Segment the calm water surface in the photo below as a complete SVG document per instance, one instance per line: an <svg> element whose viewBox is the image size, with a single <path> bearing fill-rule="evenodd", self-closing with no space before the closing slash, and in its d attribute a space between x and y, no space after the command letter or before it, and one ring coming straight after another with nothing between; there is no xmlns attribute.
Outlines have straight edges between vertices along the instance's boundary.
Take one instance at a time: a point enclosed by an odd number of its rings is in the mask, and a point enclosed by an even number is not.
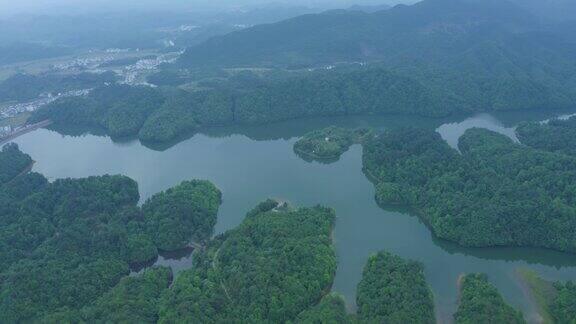
<svg viewBox="0 0 576 324"><path fill-rule="evenodd" d="M428 281L434 291L438 317L443 322L449 322L456 307L457 288L456 281L460 273L485 272L510 303L523 310L528 320L533 321L535 317L535 306L526 297L515 275L517 268L529 267L537 271L545 278L557 280L576 279L576 256L543 250L514 248L468 249L434 238L427 227L416 218L400 211L382 209L375 203L373 186L362 173L361 146L353 146L338 162L331 164L309 163L300 159L293 153L292 146L297 139L308 131L334 125L349 127L372 127L376 129L410 125L435 129L454 147L459 136L469 127L486 127L514 138L514 125L524 120L543 120L553 115L540 112L464 116L445 120L395 116L329 118L295 121L260 127L240 128L217 128L198 134L172 146L149 148L136 141L114 143L110 138L92 135L67 136L45 129L35 131L16 140L22 150L31 155L37 162L33 169L45 175L51 180L68 177L73 178L107 174L125 174L138 182L142 200L188 179L208 179L221 189L224 200L219 212L216 232L221 233L240 224L246 212L268 197L286 200L298 206L326 205L335 208L338 217L335 230L335 242L339 264L333 289L346 297L350 310L354 311L356 286L361 277L362 269L369 255L380 250L385 250L423 263ZM191 266L190 252L182 255L167 255L160 257L157 263L172 266L176 272Z"/></svg>

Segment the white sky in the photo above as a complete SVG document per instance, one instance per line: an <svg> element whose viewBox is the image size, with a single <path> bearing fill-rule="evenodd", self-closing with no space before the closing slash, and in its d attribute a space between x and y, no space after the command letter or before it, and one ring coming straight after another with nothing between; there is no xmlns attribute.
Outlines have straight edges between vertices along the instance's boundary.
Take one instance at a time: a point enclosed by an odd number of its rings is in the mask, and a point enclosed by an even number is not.
<svg viewBox="0 0 576 324"><path fill-rule="evenodd" d="M0 16L12 15L19 13L29 13L38 14L56 12L83 12L95 10L128 9L135 8L150 9L154 10L159 9L166 9L184 7L187 9L200 9L226 7L232 7L279 3L290 5L302 5L312 7L343 7L354 4L380 4L387 3L392 4L402 2L411 2L411 0L0 0Z"/></svg>

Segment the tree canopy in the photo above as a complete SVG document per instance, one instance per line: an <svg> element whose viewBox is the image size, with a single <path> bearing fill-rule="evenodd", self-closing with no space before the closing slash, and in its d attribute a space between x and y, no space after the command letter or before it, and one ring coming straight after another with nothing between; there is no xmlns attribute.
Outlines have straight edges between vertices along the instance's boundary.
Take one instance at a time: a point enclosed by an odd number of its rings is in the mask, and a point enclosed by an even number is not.
<svg viewBox="0 0 576 324"><path fill-rule="evenodd" d="M365 148L363 160L365 171L376 185L378 202L382 204L397 204L410 206L430 227L437 236L453 241L465 246L525 246L542 247L571 252L576 252L576 220L573 182L576 178L576 159L570 156L547 152L516 144L503 135L480 129L469 129L459 141L460 152L453 149L435 132L409 128L386 132L368 143Z"/></svg>
<svg viewBox="0 0 576 324"><path fill-rule="evenodd" d="M554 284L557 294L553 300L550 303L549 309L552 316L556 323L567 324L576 322L576 283L570 281L565 283L558 282Z"/></svg>
<svg viewBox="0 0 576 324"><path fill-rule="evenodd" d="M358 285L357 300L358 309L357 314L359 321L366 323L435 323L434 305L432 293L425 279L422 264L412 261L406 261L399 257L386 252L380 252L370 257L364 269L362 279Z"/></svg>
<svg viewBox="0 0 576 324"><path fill-rule="evenodd" d="M576 117L571 117L565 120L557 119L548 120L548 122L540 123L533 122L529 123L523 123L517 127L516 132L519 138L522 143L531 147L548 151L553 152L576 156L576 144L573 139L576 135Z"/></svg>
<svg viewBox="0 0 576 324"><path fill-rule="evenodd" d="M59 179L49 183L40 173L23 174L0 186L0 312L4 321L13 322L45 321L57 322L70 316L92 316L98 318L121 319L124 311L131 315L138 306L133 305L126 299L115 295L135 293L134 303L142 305L143 317L152 320L151 300L144 301L153 290L158 298L160 287L167 286L170 275L165 269L133 279L122 279L128 275L131 264L152 260L157 257L159 249L171 251L184 247L193 239L208 239L212 233L221 196L220 191L207 181L188 181L151 198L141 208L137 206L139 199L137 184L128 177L109 175L79 179ZM18 165L26 165L18 159L6 159L2 160L15 165L1 165L13 169ZM13 145L5 152L30 159ZM126 305L119 305L115 298L125 299ZM151 288L149 281L157 283L155 290ZM82 313L84 308L92 307L89 313ZM89 306L96 301L97 305Z"/></svg>
<svg viewBox="0 0 576 324"><path fill-rule="evenodd" d="M457 311L454 316L456 324L480 324L503 323L517 324L526 323L521 313L507 304L497 290L489 283L486 275L480 274L470 274L460 278L460 303Z"/></svg>
<svg viewBox="0 0 576 324"><path fill-rule="evenodd" d="M143 215L146 229L157 247L162 250L171 251L184 248L189 244L191 240L197 243L203 243L210 239L216 220L218 208L221 203L221 193L211 182L195 180L183 182L177 186L155 195L146 201L142 207Z"/></svg>
<svg viewBox="0 0 576 324"><path fill-rule="evenodd" d="M33 161L30 156L20 151L18 145L13 143L5 144L0 151L0 186L1 186L10 181L30 167Z"/></svg>
<svg viewBox="0 0 576 324"><path fill-rule="evenodd" d="M341 155L347 151L353 144L362 142L371 135L370 131L366 129L349 130L332 126L321 130L316 130L306 134L294 144L294 149L295 153L307 161L317 160L323 162L331 162L339 159Z"/></svg>
<svg viewBox="0 0 576 324"><path fill-rule="evenodd" d="M341 296L332 293L323 297L319 304L299 314L294 323L309 324L351 324L356 322L353 317L347 314L345 302Z"/></svg>
<svg viewBox="0 0 576 324"><path fill-rule="evenodd" d="M214 239L203 253L196 256L194 268L183 272L176 280L170 291L161 302L160 323L185 322L267 322L274 323L294 320L303 311L315 305L330 288L335 274L336 266L336 258L330 235L334 222L334 211L325 207L301 208L293 211L263 210L274 206L266 203L249 214L240 226Z"/></svg>

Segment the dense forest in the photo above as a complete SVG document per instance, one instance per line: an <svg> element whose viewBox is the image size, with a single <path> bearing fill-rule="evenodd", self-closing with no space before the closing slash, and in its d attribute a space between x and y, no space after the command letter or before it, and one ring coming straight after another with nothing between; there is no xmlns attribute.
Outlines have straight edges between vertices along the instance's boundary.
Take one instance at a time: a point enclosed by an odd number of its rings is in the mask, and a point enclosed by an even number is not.
<svg viewBox="0 0 576 324"><path fill-rule="evenodd" d="M457 311L454 316L456 324L481 324L502 323L515 324L526 323L521 313L507 304L494 286L490 284L486 275L482 274L470 274L462 277L459 283L460 287L459 306Z"/></svg>
<svg viewBox="0 0 576 324"><path fill-rule="evenodd" d="M407 77L424 73L432 75L429 79L420 79L434 89L445 89L445 96L453 94L467 98L474 109L500 109L515 107L549 108L553 106L573 104L576 98L576 89L573 76L576 69L574 27L546 12L555 7L560 12L566 12L574 6L563 0L566 10L562 11L561 1L536 1L468 0L424 0L411 5L402 5L370 13L358 11L334 10L312 15L306 15L272 24L257 26L211 39L188 49L179 62L181 66L283 67L294 68L328 66L341 62L356 63L383 63L390 66L401 66L412 71ZM481 107L486 101L490 106Z"/></svg>
<svg viewBox="0 0 576 324"><path fill-rule="evenodd" d="M191 80L188 76L180 71L168 70L162 70L148 76L146 81L157 86L178 86L186 83Z"/></svg>
<svg viewBox="0 0 576 324"><path fill-rule="evenodd" d="M436 132L410 128L388 131L365 145L363 161L365 171L375 184L379 203L411 206L431 228L438 237L456 242L465 246L481 247L488 246L523 246L542 247L576 253L576 207L574 182L576 178L576 159L570 156L547 152L516 144L503 135L480 129L469 129L459 141L460 153L450 147Z"/></svg>
<svg viewBox="0 0 576 324"><path fill-rule="evenodd" d="M548 151L553 152L576 156L576 144L574 141L576 134L576 117L571 117L565 120L559 119L553 119L543 123L538 123L534 122L521 124L517 127L516 132L519 139L522 143L531 147Z"/></svg>
<svg viewBox="0 0 576 324"><path fill-rule="evenodd" d="M509 43L514 34L524 35L534 28L540 27L536 18L507 1L488 0L484 1L426 0L411 6L400 6L371 13L356 11L334 10L312 15L305 15L273 24L257 26L211 39L203 43L188 49L180 63L184 65L202 65L213 64L229 66L282 65L300 65L338 62L371 61L401 57L439 59L443 55L447 57L454 56L472 48L476 45L491 41L499 45ZM438 24L447 24L451 28L441 29Z"/></svg>
<svg viewBox="0 0 576 324"><path fill-rule="evenodd" d="M365 323L435 323L434 305L432 293L425 279L423 266L416 262L403 260L399 257L386 252L381 252L370 257L364 269L362 279L358 285L357 300L357 315L359 320Z"/></svg>
<svg viewBox="0 0 576 324"><path fill-rule="evenodd" d="M162 250L171 251L185 248L192 240L198 243L204 243L209 240L212 235L212 231L216 223L217 210L221 202L221 193L209 181L186 181L175 187L155 195L144 203L142 209L148 233L150 233L156 246Z"/></svg>
<svg viewBox="0 0 576 324"><path fill-rule="evenodd" d="M211 184L205 181L187 182L151 198L141 208L137 206L139 198L137 184L131 179L121 176L103 176L80 179L60 179L50 183L39 173L21 174L0 186L0 275L2 279L0 289L0 312L6 322L50 321L53 316L72 316L95 301L119 283L121 279L129 273L129 267L132 263L152 260L157 256L159 249L176 249L188 243L183 235L191 234L188 240L194 237L206 239L212 232L221 193ZM24 155L12 144L1 153L17 156ZM17 159L3 158L5 162L22 163ZM175 212L167 215L167 211L171 206ZM123 288L110 294L121 294ZM119 285L132 285L127 281Z"/></svg>
<svg viewBox="0 0 576 324"><path fill-rule="evenodd" d="M187 322L201 322L205 323L218 322L265 322L278 323L293 320L303 311L317 304L330 288L336 271L336 258L330 235L335 220L334 211L323 207L303 208L291 211L276 211L271 208L276 204L264 203L248 214L240 226L214 239L205 252L196 256L195 267L180 274L161 304L160 311L160 323Z"/></svg>
<svg viewBox="0 0 576 324"><path fill-rule="evenodd" d="M93 90L89 96L63 98L36 111L30 118L30 122L50 119L56 123L61 123L79 126L101 127L107 130L110 135L116 137L124 137L137 134L151 113L163 104L165 99L162 93L152 88L123 86L107 86Z"/></svg>
<svg viewBox="0 0 576 324"><path fill-rule="evenodd" d="M576 319L576 284L573 282L562 283L558 282L554 284L554 288L556 289L557 293L555 297L550 304L550 312L553 318L556 323L573 323Z"/></svg>
<svg viewBox="0 0 576 324"><path fill-rule="evenodd" d="M454 111L485 111L521 109L547 109L572 107L576 102L575 62L576 44L574 23L566 23L567 17L576 18L569 11L575 7L567 1L474 0L423 0L411 5L399 5L387 10L368 12L353 10L333 10L321 13L301 16L276 23L257 26L210 39L187 50L178 62L180 67L261 67L299 70L308 69L332 69L341 65L380 66L393 74L385 81L364 70L365 77L353 78L337 87L342 105L347 113L356 112L366 113L399 112L431 116L446 115ZM288 100L287 108L280 111L295 111L295 104ZM311 86L308 97L318 97L318 91ZM321 100L337 111L338 104ZM390 87L382 87L382 83L391 81L395 84Z"/></svg>
<svg viewBox="0 0 576 324"><path fill-rule="evenodd" d="M331 323L344 324L352 324L358 322L352 316L347 314L344 298L336 294L329 294L322 298L319 304L299 314L294 323L309 324L327 324Z"/></svg>
<svg viewBox="0 0 576 324"><path fill-rule="evenodd" d="M162 295L169 287L172 282L172 273L169 268L159 267L155 267L145 270L141 275L123 277L118 284L89 305L76 312L57 312L47 317L46 321L53 323L77 323L81 322L90 323L156 323L158 319L158 303Z"/></svg>
<svg viewBox="0 0 576 324"><path fill-rule="evenodd" d="M333 126L320 130L313 131L304 135L302 138L295 143L293 148L295 153L307 161L311 161L315 160L323 162L330 162L337 161L343 153L345 153L353 144L362 142L371 135L371 131L367 129L350 130Z"/></svg>
<svg viewBox="0 0 576 324"><path fill-rule="evenodd" d="M4 185L12 180L18 175L27 170L31 165L33 161L30 156L26 154L21 152L16 144L11 143L4 145L0 151L0 186Z"/></svg>
<svg viewBox="0 0 576 324"><path fill-rule="evenodd" d="M355 68L339 68L328 71L281 73L263 76L247 73L241 76L233 76L215 83L206 82L202 87L186 91L172 87L152 88L115 85L97 88L87 97L61 99L36 111L31 118L30 123L48 118L59 124L80 126L101 127L114 137L136 136L146 142L166 142L204 127L237 124L262 124L298 118L321 116L396 113L430 116L445 116L456 112L487 111L509 109L526 109L546 106L550 109L571 106L574 102L571 97L552 88L546 89L528 84L520 85L513 80L502 82L493 82L474 73L464 74L445 69L370 66Z"/></svg>

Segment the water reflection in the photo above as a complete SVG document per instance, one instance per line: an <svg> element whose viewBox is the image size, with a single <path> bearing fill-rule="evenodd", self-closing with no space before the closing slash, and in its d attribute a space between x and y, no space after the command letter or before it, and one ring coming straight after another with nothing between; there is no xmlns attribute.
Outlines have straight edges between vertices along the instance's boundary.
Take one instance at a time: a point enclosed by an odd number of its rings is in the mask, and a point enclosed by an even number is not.
<svg viewBox="0 0 576 324"><path fill-rule="evenodd" d="M448 144L453 148L458 149L458 140L468 129L475 128L484 128L504 135L510 138L515 142L519 142L515 132L515 127L506 127L497 119L491 115L486 113L481 113L468 118L463 121L444 124L437 128L437 131Z"/></svg>
<svg viewBox="0 0 576 324"><path fill-rule="evenodd" d="M545 110L511 111L471 114L455 114L449 117L435 118L396 114L322 117L317 117L292 120L261 125L242 125L202 128L182 134L167 142L156 143L152 142L142 142L141 144L149 149L162 152L168 150L178 144L200 134L216 138L229 137L235 135L242 135L256 141L285 140L302 136L309 132L331 126L335 126L352 129L363 128L370 128L376 131L381 131L385 129L409 126L430 129L435 129L448 141L451 146L456 148L458 139L467 129L475 127L486 128L504 134L517 141L514 131L516 124L525 121L543 121L553 118L567 118L575 114L576 109L569 110ZM86 135L107 136L106 130L102 128L86 126L52 125L50 129L67 136L81 136ZM129 138L112 138L113 143L124 144L139 140L134 137Z"/></svg>
<svg viewBox="0 0 576 324"><path fill-rule="evenodd" d="M184 270L191 268L193 263L193 257L194 247L188 247L183 249L175 251L168 252L164 251L160 252L158 256L154 259L150 260L146 262L138 263L133 264L130 266L132 274L137 274L142 272L143 270L152 266L163 266L170 267L175 275Z"/></svg>
<svg viewBox="0 0 576 324"><path fill-rule="evenodd" d="M511 247L474 248L468 248L460 246L452 242L441 239L433 236L433 242L449 254L459 254L465 256L471 256L479 259L500 261L522 261L529 265L540 265L552 267L558 269L576 267L576 255L539 248Z"/></svg>
<svg viewBox="0 0 576 324"><path fill-rule="evenodd" d="M495 261L522 261L529 265L540 265L559 269L567 267L576 267L576 255L542 248L516 247L494 247L486 248L464 247L458 244L438 237L433 234L431 228L415 215L411 208L407 207L383 205L377 203L380 208L389 212L393 212L417 219L419 220L422 225L427 227L431 233L431 239L434 244L449 254L454 255L459 255L481 259Z"/></svg>

